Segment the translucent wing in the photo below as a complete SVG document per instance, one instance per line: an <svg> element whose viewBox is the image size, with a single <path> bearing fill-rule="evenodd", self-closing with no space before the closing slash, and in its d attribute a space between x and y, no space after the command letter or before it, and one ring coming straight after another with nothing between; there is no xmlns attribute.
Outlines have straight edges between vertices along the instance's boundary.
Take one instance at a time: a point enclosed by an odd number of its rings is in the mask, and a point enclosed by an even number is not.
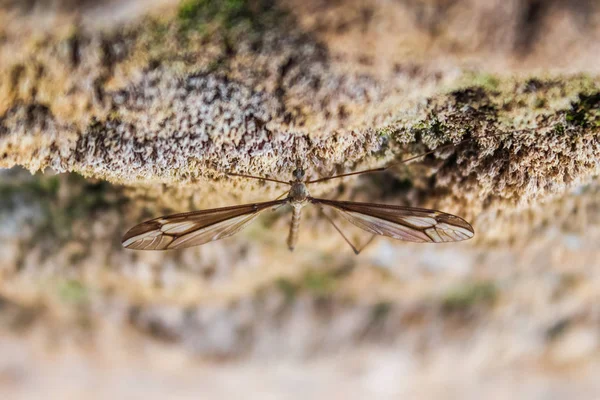
<svg viewBox="0 0 600 400"><path fill-rule="evenodd" d="M161 217L141 223L128 231L122 239L122 245L126 248L140 250L163 250L184 248L198 245L231 236L239 231L252 221L263 211L275 206L280 205L288 201L287 199L274 201L213 209L177 214Z"/></svg>
<svg viewBox="0 0 600 400"><path fill-rule="evenodd" d="M310 198L311 202L322 205L332 207L351 223L371 233L408 241L421 243L430 242L437 243L461 241L474 237L474 231L471 225L460 217L434 210L389 205L328 200Z"/></svg>

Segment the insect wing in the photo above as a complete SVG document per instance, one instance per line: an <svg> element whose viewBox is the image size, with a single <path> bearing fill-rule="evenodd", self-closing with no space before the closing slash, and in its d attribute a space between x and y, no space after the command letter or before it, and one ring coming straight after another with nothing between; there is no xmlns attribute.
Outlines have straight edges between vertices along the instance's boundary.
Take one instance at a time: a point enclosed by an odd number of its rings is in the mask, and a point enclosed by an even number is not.
<svg viewBox="0 0 600 400"><path fill-rule="evenodd" d="M334 208L347 220L358 227L372 233L406 241L423 243L428 242L437 243L463 241L474 237L474 231L471 225L460 217L434 210L389 205L368 203L337 201L311 198L311 202Z"/></svg>
<svg viewBox="0 0 600 400"><path fill-rule="evenodd" d="M122 245L126 248L140 250L161 250L187 248L234 235L256 218L260 213L275 206L285 203L287 199L274 201L213 209L177 214L161 217L141 223L128 231L122 239Z"/></svg>

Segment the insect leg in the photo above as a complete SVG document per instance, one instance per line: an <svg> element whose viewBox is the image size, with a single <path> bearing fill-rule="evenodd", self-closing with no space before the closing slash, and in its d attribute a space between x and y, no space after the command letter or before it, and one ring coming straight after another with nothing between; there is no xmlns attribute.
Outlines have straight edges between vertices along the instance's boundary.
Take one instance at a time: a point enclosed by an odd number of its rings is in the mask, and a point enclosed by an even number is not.
<svg viewBox="0 0 600 400"><path fill-rule="evenodd" d="M357 255L368 245L374 240L377 235L373 234L371 238L363 245L359 247L357 247L352 243L335 223L331 217L327 215L327 214L322 206L320 206L321 212L326 218L333 226L339 234L343 237L346 242L353 250L356 255Z"/></svg>
<svg viewBox="0 0 600 400"><path fill-rule="evenodd" d="M266 181L274 182L282 184L290 185L290 183L288 182L274 179L265 177L261 177L249 175L234 173L225 172L226 175L230 176L234 176L246 178L261 180Z"/></svg>
<svg viewBox="0 0 600 400"><path fill-rule="evenodd" d="M372 243L377 236L376 234L373 234L369 240L358 249L358 251L359 253L365 249L370 243Z"/></svg>
<svg viewBox="0 0 600 400"><path fill-rule="evenodd" d="M286 191L284 192L275 199L276 200L278 200L285 196L285 195L289 193L289 191Z"/></svg>
<svg viewBox="0 0 600 400"><path fill-rule="evenodd" d="M271 211L275 212L276 211L288 203L285 203L274 207Z"/></svg>
<svg viewBox="0 0 600 400"><path fill-rule="evenodd" d="M505 132L493 134L473 137L461 140L456 143L450 143L408 158L396 162L384 167L353 172L312 180L305 182L307 184L317 183L339 178L363 174L382 172L387 170L395 166L413 161L431 154L444 150L458 147L466 143L472 142L481 139L505 136L510 134ZM530 133L528 131L523 133L511 134L514 136L526 135Z"/></svg>

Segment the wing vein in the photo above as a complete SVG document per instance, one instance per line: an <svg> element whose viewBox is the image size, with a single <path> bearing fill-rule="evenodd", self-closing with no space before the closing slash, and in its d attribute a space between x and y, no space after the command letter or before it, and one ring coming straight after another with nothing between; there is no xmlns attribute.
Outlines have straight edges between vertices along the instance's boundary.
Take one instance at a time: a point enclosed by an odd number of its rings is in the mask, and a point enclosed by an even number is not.
<svg viewBox="0 0 600 400"><path fill-rule="evenodd" d="M141 250L161 250L183 248L202 244L230 236L238 232L258 216L262 212L272 207L286 203L287 199L273 201L212 209L169 215L144 222L130 229L124 236L122 240L123 247Z"/></svg>
<svg viewBox="0 0 600 400"><path fill-rule="evenodd" d="M330 207L336 210L348 221L358 227L369 232L411 242L431 242L436 243L462 241L473 237L474 231L471 225L462 218L436 210L382 204L341 201L311 198L310 201L317 204Z"/></svg>

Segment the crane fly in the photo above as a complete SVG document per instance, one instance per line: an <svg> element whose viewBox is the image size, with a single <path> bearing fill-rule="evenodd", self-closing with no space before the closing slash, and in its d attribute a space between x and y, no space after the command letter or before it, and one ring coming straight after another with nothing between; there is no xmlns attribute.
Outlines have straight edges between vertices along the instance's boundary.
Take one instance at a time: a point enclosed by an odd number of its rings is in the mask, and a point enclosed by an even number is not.
<svg viewBox="0 0 600 400"><path fill-rule="evenodd" d="M297 242L302 208L308 204L319 206L322 210L333 209L352 224L372 234L372 238L360 248L354 245L328 215L323 212L327 219L357 254L378 235L411 242L426 243L456 242L472 238L475 234L472 226L462 218L438 210L370 203L330 200L310 196L307 185L349 176L384 171L396 165L408 162L444 149L451 148L476 139L507 135L503 133L466 139L454 144L449 144L401 161L385 167L354 172L313 180L305 180L305 170L299 166L293 172L293 179L288 182L271 178L232 173L227 175L273 182L289 185L290 189L286 198L265 202L182 213L165 216L144 222L130 229L123 237L122 244L125 248L140 250L165 250L186 248L203 244L231 236L243 229L263 212L288 204L292 207L292 218L287 242L289 249L293 250Z"/></svg>

